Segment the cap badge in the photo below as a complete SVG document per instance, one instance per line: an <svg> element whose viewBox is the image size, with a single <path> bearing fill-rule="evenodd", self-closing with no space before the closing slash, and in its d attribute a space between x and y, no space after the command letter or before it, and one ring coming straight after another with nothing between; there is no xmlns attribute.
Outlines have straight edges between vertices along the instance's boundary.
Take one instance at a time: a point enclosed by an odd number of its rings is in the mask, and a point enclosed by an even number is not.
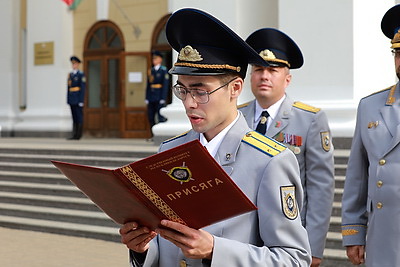
<svg viewBox="0 0 400 267"><path fill-rule="evenodd" d="M189 45L188 45L181 49L181 50L178 57L180 59L178 60L194 62L198 61L202 61L203 59L197 50L193 48Z"/></svg>
<svg viewBox="0 0 400 267"><path fill-rule="evenodd" d="M265 61L272 60L276 59L276 57L273 52L267 49L264 50L259 53L259 54Z"/></svg>
<svg viewBox="0 0 400 267"><path fill-rule="evenodd" d="M391 42L393 46L392 47L392 48L396 48L398 46L394 47L394 44L399 43L400 43L400 29L398 29L393 38Z"/></svg>

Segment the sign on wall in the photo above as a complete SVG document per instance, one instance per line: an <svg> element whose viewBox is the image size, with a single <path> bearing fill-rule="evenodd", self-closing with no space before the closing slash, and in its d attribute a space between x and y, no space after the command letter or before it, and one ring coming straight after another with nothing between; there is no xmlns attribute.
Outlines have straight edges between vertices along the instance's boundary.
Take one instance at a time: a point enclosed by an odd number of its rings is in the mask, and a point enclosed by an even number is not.
<svg viewBox="0 0 400 267"><path fill-rule="evenodd" d="M34 46L34 65L40 65L53 64L54 62L54 42L44 42L40 43L35 43Z"/></svg>

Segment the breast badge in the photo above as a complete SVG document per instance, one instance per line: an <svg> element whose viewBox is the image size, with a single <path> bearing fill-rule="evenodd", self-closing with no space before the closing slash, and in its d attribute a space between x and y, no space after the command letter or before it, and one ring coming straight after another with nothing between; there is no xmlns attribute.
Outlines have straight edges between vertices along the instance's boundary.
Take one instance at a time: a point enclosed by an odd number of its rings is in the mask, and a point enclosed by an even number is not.
<svg viewBox="0 0 400 267"><path fill-rule="evenodd" d="M373 122L369 122L368 125L368 129L375 128L379 125L379 121L374 121L376 122L371 121Z"/></svg>
<svg viewBox="0 0 400 267"><path fill-rule="evenodd" d="M321 141L322 147L326 152L330 151L331 143L329 135L329 132L322 132L320 133L321 137Z"/></svg>
<svg viewBox="0 0 400 267"><path fill-rule="evenodd" d="M297 218L298 214L298 210L297 203L295 197L295 186L283 186L279 189L281 190L281 196L282 210L284 214L288 219L293 220Z"/></svg>

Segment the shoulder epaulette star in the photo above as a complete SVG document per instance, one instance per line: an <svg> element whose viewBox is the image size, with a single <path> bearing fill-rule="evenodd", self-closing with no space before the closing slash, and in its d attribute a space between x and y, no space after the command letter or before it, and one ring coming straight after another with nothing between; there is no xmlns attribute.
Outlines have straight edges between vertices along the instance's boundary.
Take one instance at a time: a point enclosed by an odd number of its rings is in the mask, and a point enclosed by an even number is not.
<svg viewBox="0 0 400 267"><path fill-rule="evenodd" d="M255 131L250 131L243 137L242 142L246 143L262 152L271 156L275 156L282 152L282 151L286 149L286 147L282 144L274 140Z"/></svg>
<svg viewBox="0 0 400 267"><path fill-rule="evenodd" d="M162 142L162 144L164 144L168 143L172 141L180 138L186 136L189 131L187 131L183 133L168 139Z"/></svg>
<svg viewBox="0 0 400 267"><path fill-rule="evenodd" d="M246 102L248 103L244 103L236 107L239 109L247 106L252 102Z"/></svg>
<svg viewBox="0 0 400 267"><path fill-rule="evenodd" d="M322 109L314 107L299 101L297 101L293 103L293 107L299 108L299 109L310 112L315 113L319 112Z"/></svg>

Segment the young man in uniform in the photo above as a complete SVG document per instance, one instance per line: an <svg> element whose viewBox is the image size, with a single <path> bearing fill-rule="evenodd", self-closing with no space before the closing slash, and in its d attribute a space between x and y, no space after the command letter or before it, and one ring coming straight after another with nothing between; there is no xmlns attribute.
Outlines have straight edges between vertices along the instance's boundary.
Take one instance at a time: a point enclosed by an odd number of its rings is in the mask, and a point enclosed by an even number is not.
<svg viewBox="0 0 400 267"><path fill-rule="evenodd" d="M194 229L176 222L161 220L161 228L151 231L135 222L128 222L120 228L123 243L130 249L131 266L232 266L242 267L273 266L309 266L311 259L307 233L301 224L299 209L303 202L303 196L297 163L294 154L279 143L251 130L242 115L237 109L237 99L241 92L248 62L266 65L252 48L225 25L207 13L194 9L183 9L174 13L170 18L166 27L167 38L171 46L179 52L178 59L169 73L178 75L177 84L173 87L174 93L182 102L193 129L164 142L159 150L164 151L197 138L253 203L257 206L258 210L228 219L200 229Z"/></svg>
<svg viewBox="0 0 400 267"><path fill-rule="evenodd" d="M149 71L146 93L146 100L148 116L150 127L153 127L156 123L161 122L165 122L167 119L160 114L160 109L166 104L166 100L168 95L169 87L169 76L168 71L166 67L161 65L163 61L162 54L158 51L152 51L152 59L153 67Z"/></svg>
<svg viewBox="0 0 400 267"><path fill-rule="evenodd" d="M343 245L346 246L348 258L353 264L357 265L365 262L366 266L400 266L400 205L400 176L400 92L399 83L360 99L357 112L357 120L346 175L342 205L342 227ZM381 22L381 28L386 37L391 38L396 75L400 79L400 5L396 5L387 11Z"/></svg>
<svg viewBox="0 0 400 267"><path fill-rule="evenodd" d="M72 140L78 140L82 137L83 123L83 110L85 94L86 84L86 79L84 74L79 68L81 61L78 57L72 56L70 59L72 66L73 70L69 73L68 77L67 94L67 102L70 106L72 115L73 125L72 135L67 139Z"/></svg>
<svg viewBox="0 0 400 267"><path fill-rule="evenodd" d="M303 56L297 44L286 34L274 28L265 28L255 31L245 40L270 65L266 67L252 64L251 73L251 87L255 100L238 107L243 113L249 126L253 129L284 144L294 152L299 163L300 175L304 192L304 205L301 214L302 223L308 232L313 258L312 267L318 267L322 260L325 243L330 221L334 192L334 171L333 150L329 125L325 113L319 109L291 99L286 93L286 89L290 84L292 77L290 70L300 68L303 64Z"/></svg>

